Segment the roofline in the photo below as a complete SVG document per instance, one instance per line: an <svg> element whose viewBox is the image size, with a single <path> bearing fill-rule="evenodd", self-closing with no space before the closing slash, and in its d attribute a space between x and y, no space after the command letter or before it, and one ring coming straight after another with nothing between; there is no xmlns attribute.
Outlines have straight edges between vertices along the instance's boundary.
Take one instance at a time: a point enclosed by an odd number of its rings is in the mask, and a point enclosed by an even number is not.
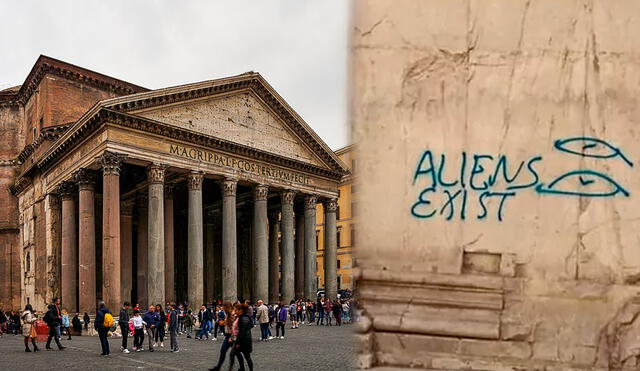
<svg viewBox="0 0 640 371"><path fill-rule="evenodd" d="M101 107L126 112L147 108L142 102L151 102L152 106L165 104L174 98L165 99L170 96L182 96L181 100L186 100L210 94L211 89L217 90L219 87L227 85L240 87L242 85L250 88L259 86L289 115L320 148L322 152L326 154L334 164L344 172L349 174L349 169L327 144L316 133L258 72L246 72L239 75L164 88L104 100L97 103L95 108Z"/></svg>
<svg viewBox="0 0 640 371"><path fill-rule="evenodd" d="M350 152L355 148L355 146L354 144L351 144L347 145L334 151L335 154L339 156L345 153Z"/></svg>
<svg viewBox="0 0 640 371"><path fill-rule="evenodd" d="M32 95L43 76L49 73L57 74L63 77L73 79L95 85L107 86L124 94L129 94L146 91L149 91L149 89L106 75L66 62L50 57L44 55L40 55L25 80L16 94L15 99L24 104Z"/></svg>

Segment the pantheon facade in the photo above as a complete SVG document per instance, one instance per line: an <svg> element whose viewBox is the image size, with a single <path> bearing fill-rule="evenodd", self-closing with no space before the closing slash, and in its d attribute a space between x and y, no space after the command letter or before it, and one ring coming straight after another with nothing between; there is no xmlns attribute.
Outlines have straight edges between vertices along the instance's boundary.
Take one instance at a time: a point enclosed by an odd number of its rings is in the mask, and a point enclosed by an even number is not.
<svg viewBox="0 0 640 371"><path fill-rule="evenodd" d="M349 173L346 167L322 140L258 73L250 72L231 77L155 90L151 90L41 55L23 84L0 92L0 308L17 308L29 302L41 311L52 297L60 297L68 311L92 312L100 298L113 310L126 301L143 305L182 300L194 305L220 300L263 300L271 302L316 296L316 205L322 202L325 225L323 240L325 252L324 269L327 296L336 297L336 203L339 181ZM296 293L296 269L304 272L297 285L305 290ZM296 258L296 244L303 243L302 258ZM305 223L295 223L296 217L303 217Z"/></svg>

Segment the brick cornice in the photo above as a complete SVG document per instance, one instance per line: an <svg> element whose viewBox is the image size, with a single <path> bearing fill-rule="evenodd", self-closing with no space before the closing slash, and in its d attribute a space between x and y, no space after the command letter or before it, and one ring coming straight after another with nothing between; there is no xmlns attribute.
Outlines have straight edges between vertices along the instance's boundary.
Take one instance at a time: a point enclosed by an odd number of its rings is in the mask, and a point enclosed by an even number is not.
<svg viewBox="0 0 640 371"><path fill-rule="evenodd" d="M112 91L120 95L127 95L139 92L148 91L148 89L120 80L62 61L47 56L41 55L37 61L16 95L12 100L24 105L31 96L44 76L49 74L72 80L78 81L85 84L97 87L104 90Z"/></svg>
<svg viewBox="0 0 640 371"><path fill-rule="evenodd" d="M18 165L24 163L27 158L32 154L35 149L45 141L48 140L52 141L58 139L62 134L67 129L72 125L70 124L65 124L49 127L43 128L40 134L34 142L24 147L23 149L17 157L15 161Z"/></svg>

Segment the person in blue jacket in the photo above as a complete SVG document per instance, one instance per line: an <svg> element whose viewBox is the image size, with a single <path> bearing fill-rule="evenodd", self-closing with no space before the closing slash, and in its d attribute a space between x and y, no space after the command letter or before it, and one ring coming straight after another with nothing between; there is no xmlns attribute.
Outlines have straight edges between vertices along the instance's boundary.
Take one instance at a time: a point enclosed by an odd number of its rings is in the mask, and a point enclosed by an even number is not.
<svg viewBox="0 0 640 371"><path fill-rule="evenodd" d="M143 321L146 322L146 327L147 335L149 343L149 351L154 353L154 339L156 330L161 320L159 314L155 311L155 306L151 305L149 307L149 311L143 315Z"/></svg>
<svg viewBox="0 0 640 371"><path fill-rule="evenodd" d="M110 353L109 344L107 339L108 335L109 328L104 327L104 318L107 313L111 313L107 307L104 301L99 301L98 308L94 322L94 327L97 331L100 339L102 350L101 356L108 356Z"/></svg>

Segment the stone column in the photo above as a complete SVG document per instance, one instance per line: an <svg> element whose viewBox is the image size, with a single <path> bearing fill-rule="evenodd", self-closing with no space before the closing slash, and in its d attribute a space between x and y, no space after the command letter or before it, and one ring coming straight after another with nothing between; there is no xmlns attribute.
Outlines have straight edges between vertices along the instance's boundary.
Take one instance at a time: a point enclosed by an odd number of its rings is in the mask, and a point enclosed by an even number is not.
<svg viewBox="0 0 640 371"><path fill-rule="evenodd" d="M136 264L137 268L136 281L137 302L143 308L148 306L148 287L147 283L148 271L148 199L147 195L138 195L136 199L138 216L137 237L137 243Z"/></svg>
<svg viewBox="0 0 640 371"><path fill-rule="evenodd" d="M295 274L294 270L295 258L295 251L293 231L294 229L294 218L293 203L295 195L293 191L286 190L282 192L281 197L281 224L282 244L281 249L282 253L281 257L282 271L281 280L282 278L282 297L283 303L288 304L294 297L294 280Z"/></svg>
<svg viewBox="0 0 640 371"><path fill-rule="evenodd" d="M278 213L269 214L269 288L269 303L277 303L279 299L279 259L280 255L278 238L279 234L279 217Z"/></svg>
<svg viewBox="0 0 640 371"><path fill-rule="evenodd" d="M166 166L161 164L153 163L147 167L147 172L149 184L148 187L148 266L147 289L148 299L149 305L161 304L164 305L165 295L165 246L164 239L165 235L164 228L164 179Z"/></svg>
<svg viewBox="0 0 640 371"><path fill-rule="evenodd" d="M203 282L204 278L203 271L203 215L202 192L203 174L200 172L192 172L187 176L188 192L188 294L189 304L194 308L201 305L204 301L204 291Z"/></svg>
<svg viewBox="0 0 640 371"><path fill-rule="evenodd" d="M204 298L207 303L214 298L214 292L213 292L215 277L215 260L214 237L214 231L213 216L209 213L205 216L204 233L205 248L204 246L205 263Z"/></svg>
<svg viewBox="0 0 640 371"><path fill-rule="evenodd" d="M253 229L252 227L253 236L254 266L253 283L253 302L257 302L257 300L262 300L268 303L269 295L269 265L269 248L267 236L267 226L268 222L267 213L267 203L268 187L265 185L257 185L254 190Z"/></svg>
<svg viewBox="0 0 640 371"><path fill-rule="evenodd" d="M317 200L316 196L307 196L304 201L304 233L305 237L304 260L305 269L304 276L304 288L305 298L315 300L317 295L316 278L316 206Z"/></svg>
<svg viewBox="0 0 640 371"><path fill-rule="evenodd" d="M62 297L61 299L62 305L72 311L77 311L77 294L78 282L77 278L78 272L78 256L76 214L76 203L75 198L76 190L74 185L70 182L65 182L60 187L59 191L62 201L62 212L61 265L61 273L62 277L61 286Z"/></svg>
<svg viewBox="0 0 640 371"><path fill-rule="evenodd" d="M165 185L164 198L164 250L165 256L164 260L165 266L165 296L167 302L172 302L176 300L175 293L175 277L174 234L174 219L173 196L173 185L167 184L169 185Z"/></svg>
<svg viewBox="0 0 640 371"><path fill-rule="evenodd" d="M85 169L80 169L74 176L79 188L79 286L79 313L87 312L92 314L96 308L96 250L95 221L95 181L92 173Z"/></svg>
<svg viewBox="0 0 640 371"><path fill-rule="evenodd" d="M299 299L304 297L304 274L305 270L304 261L304 213L302 208L296 210L295 215L295 224L296 222L295 232L295 298Z"/></svg>
<svg viewBox="0 0 640 371"><path fill-rule="evenodd" d="M337 208L337 199L330 199L323 202L324 210L324 262L325 296L330 299L333 300L337 298L337 246L336 242L337 238L336 212Z"/></svg>
<svg viewBox="0 0 640 371"><path fill-rule="evenodd" d="M100 162L103 168L103 242L102 246L103 252L103 298L108 308L114 311L121 306L121 278L120 263L121 259L120 232L120 195L119 178L121 163L125 156L109 152L105 152L100 158Z"/></svg>
<svg viewBox="0 0 640 371"><path fill-rule="evenodd" d="M120 264L121 270L121 299L123 302L132 300L132 290L133 286L132 282L133 274L133 248L132 244L133 238L133 227L132 220L133 210L135 203L135 199L131 199L121 202L120 209L121 214L120 219L121 262Z"/></svg>
<svg viewBox="0 0 640 371"><path fill-rule="evenodd" d="M237 242L236 219L236 198L237 180L233 179L226 179L221 182L223 195L222 210L222 283L223 300L233 302L238 299L237 290Z"/></svg>

